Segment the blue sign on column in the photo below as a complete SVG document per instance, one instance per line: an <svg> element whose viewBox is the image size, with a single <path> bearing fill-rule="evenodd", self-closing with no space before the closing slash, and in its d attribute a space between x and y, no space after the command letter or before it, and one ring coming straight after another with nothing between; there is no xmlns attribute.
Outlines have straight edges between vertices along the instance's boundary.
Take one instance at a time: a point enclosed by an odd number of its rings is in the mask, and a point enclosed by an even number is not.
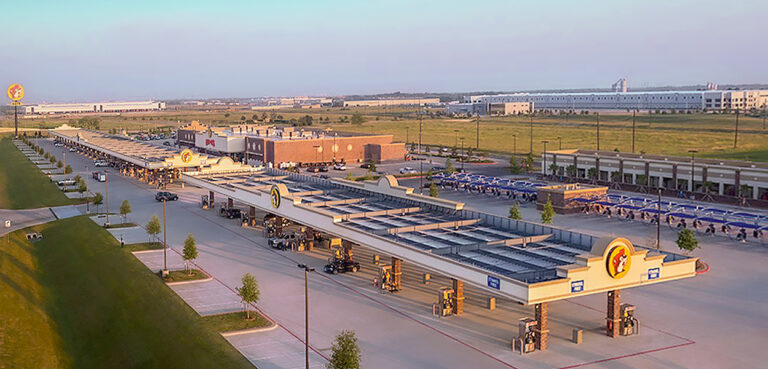
<svg viewBox="0 0 768 369"><path fill-rule="evenodd" d="M500 290L500 279L492 276L487 276L487 284L490 288L494 288L495 289Z"/></svg>
<svg viewBox="0 0 768 369"><path fill-rule="evenodd" d="M580 280L576 281L572 281L571 284L571 292L574 293L582 292L584 289L584 280Z"/></svg>
<svg viewBox="0 0 768 369"><path fill-rule="evenodd" d="M656 267L658 268L654 268L648 269L648 278L649 280L658 279L660 276L660 268Z"/></svg>

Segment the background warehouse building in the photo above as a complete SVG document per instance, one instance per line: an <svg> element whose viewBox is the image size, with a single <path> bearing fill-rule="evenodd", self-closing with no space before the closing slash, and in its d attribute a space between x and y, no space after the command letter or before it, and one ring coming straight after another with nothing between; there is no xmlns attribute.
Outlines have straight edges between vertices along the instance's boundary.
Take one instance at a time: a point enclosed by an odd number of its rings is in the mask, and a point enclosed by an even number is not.
<svg viewBox="0 0 768 369"><path fill-rule="evenodd" d="M79 103L65 103L43 104L31 105L25 107L25 114L61 114L84 113L106 113L129 112L157 111L166 109L166 102L148 101L133 101L111 102Z"/></svg>
<svg viewBox="0 0 768 369"><path fill-rule="evenodd" d="M579 111L580 110L691 110L709 111L765 109L768 105L768 90L706 90L704 91L668 91L622 92L568 93L526 93L465 96L460 104L454 104L454 109L468 110L467 106L471 106L470 110L482 115L488 115L489 106L493 104L518 102L534 104L536 110L546 109ZM448 113L453 113L449 104Z"/></svg>

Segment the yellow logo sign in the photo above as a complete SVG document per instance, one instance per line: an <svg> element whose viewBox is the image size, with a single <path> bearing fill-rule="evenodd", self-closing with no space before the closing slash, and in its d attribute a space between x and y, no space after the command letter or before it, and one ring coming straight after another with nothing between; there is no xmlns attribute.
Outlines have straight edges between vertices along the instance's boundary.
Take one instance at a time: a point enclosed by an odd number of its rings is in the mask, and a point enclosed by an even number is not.
<svg viewBox="0 0 768 369"><path fill-rule="evenodd" d="M10 99L15 102L21 100L24 96L24 90L23 86L17 83L15 83L10 85L7 91L7 94Z"/></svg>
<svg viewBox="0 0 768 369"><path fill-rule="evenodd" d="M623 244L619 244L610 249L607 255L606 264L607 271L610 276L615 279L619 279L625 276L630 268L631 264L630 248Z"/></svg>
<svg viewBox="0 0 768 369"><path fill-rule="evenodd" d="M270 193L271 203L274 208L278 208L280 205L281 198L280 196L280 192L277 186L273 186Z"/></svg>
<svg viewBox="0 0 768 369"><path fill-rule="evenodd" d="M183 163L187 163L191 162L192 158L192 151L188 149L186 149L181 152L181 159Z"/></svg>

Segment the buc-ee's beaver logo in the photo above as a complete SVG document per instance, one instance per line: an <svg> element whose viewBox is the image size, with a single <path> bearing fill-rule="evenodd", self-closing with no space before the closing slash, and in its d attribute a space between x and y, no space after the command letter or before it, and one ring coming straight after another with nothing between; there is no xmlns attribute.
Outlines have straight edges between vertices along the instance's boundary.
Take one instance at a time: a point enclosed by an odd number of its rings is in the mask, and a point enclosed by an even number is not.
<svg viewBox="0 0 768 369"><path fill-rule="evenodd" d="M270 193L271 203L271 204L274 208L278 208L280 205L280 201L281 201L279 189L278 190L277 186L273 186Z"/></svg>
<svg viewBox="0 0 768 369"><path fill-rule="evenodd" d="M182 162L187 163L191 162L192 158L192 154L191 150L187 149L184 149L181 154L181 158Z"/></svg>
<svg viewBox="0 0 768 369"><path fill-rule="evenodd" d="M615 279L619 279L625 276L630 268L631 261L630 254L630 249L625 245L617 245L610 249L606 262L607 271L610 276Z"/></svg>

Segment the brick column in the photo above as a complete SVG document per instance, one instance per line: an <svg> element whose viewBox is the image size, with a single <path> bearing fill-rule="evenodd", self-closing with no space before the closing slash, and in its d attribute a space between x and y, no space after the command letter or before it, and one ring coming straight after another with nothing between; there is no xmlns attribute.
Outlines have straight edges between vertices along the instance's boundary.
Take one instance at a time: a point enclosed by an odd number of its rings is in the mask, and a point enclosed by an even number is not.
<svg viewBox="0 0 768 369"><path fill-rule="evenodd" d="M249 212L250 226L255 226L256 224L255 215L256 217L256 208L252 206L249 207Z"/></svg>
<svg viewBox="0 0 768 369"><path fill-rule="evenodd" d="M676 191L678 188L678 166L677 164L673 164L672 169L672 177L673 187Z"/></svg>
<svg viewBox="0 0 768 369"><path fill-rule="evenodd" d="M214 193L213 191L209 191L209 207L210 209L214 209L215 202L214 199Z"/></svg>
<svg viewBox="0 0 768 369"><path fill-rule="evenodd" d="M618 182L620 183L624 183L624 163L623 159L619 159L619 175L620 177Z"/></svg>
<svg viewBox="0 0 768 369"><path fill-rule="evenodd" d="M233 200L232 198L228 198L227 201L227 207L229 208L233 208Z"/></svg>
<svg viewBox="0 0 768 369"><path fill-rule="evenodd" d="M401 266L402 260L396 257L392 257L392 272L393 278L392 282L395 289L397 290L401 289L401 285L402 265Z"/></svg>
<svg viewBox="0 0 768 369"><path fill-rule="evenodd" d="M734 176L735 196L739 196L741 189L740 190L741 183L741 179L740 181L741 174L740 170L735 170Z"/></svg>
<svg viewBox="0 0 768 369"><path fill-rule="evenodd" d="M535 348L538 350L546 350L548 345L548 335L549 331L548 326L548 303L545 303L534 304L535 316L534 318L537 322L537 326L534 331L535 343Z"/></svg>
<svg viewBox="0 0 768 369"><path fill-rule="evenodd" d="M464 282L456 279L452 279L452 282L454 291L453 312L455 315L459 315L463 313L464 305Z"/></svg>
<svg viewBox="0 0 768 369"><path fill-rule="evenodd" d="M607 292L607 307L606 328L606 332L608 336L614 338L619 335L619 329L620 299L620 290L612 290Z"/></svg>

